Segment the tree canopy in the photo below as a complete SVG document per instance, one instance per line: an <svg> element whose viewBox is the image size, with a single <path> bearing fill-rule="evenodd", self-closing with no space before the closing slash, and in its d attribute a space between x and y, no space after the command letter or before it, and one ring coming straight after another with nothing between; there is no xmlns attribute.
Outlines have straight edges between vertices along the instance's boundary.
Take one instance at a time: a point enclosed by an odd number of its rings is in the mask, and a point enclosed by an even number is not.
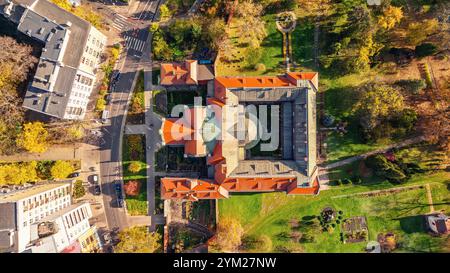
<svg viewBox="0 0 450 273"><path fill-rule="evenodd" d="M233 218L224 218L218 223L217 228L216 234L212 242L212 246L218 250L223 251L228 251L232 252L236 251L242 243L242 238L244 231L241 225L237 219Z"/></svg>
<svg viewBox="0 0 450 273"><path fill-rule="evenodd" d="M161 247L161 235L155 232L149 232L147 227L133 227L122 230L118 235L120 242L116 245L114 249L116 253L153 253L159 251Z"/></svg>
<svg viewBox="0 0 450 273"><path fill-rule="evenodd" d="M378 17L378 24L383 28L388 30L393 28L396 24L400 22L403 17L403 12L401 7L397 7L389 5L388 7L384 9L382 15Z"/></svg>
<svg viewBox="0 0 450 273"><path fill-rule="evenodd" d="M17 137L16 144L21 147L30 152L37 153L41 153L46 151L48 147L47 136L48 138L48 133L44 126L43 122L30 122L24 124L22 130Z"/></svg>
<svg viewBox="0 0 450 273"><path fill-rule="evenodd" d="M66 161L59 160L55 162L51 168L51 176L55 179L62 179L67 178L72 172L73 174L74 169L73 165L70 162Z"/></svg>
<svg viewBox="0 0 450 273"><path fill-rule="evenodd" d="M405 106L402 94L396 89L392 87L383 85L369 85L362 87L359 91L359 95L357 103L353 107L354 112L361 117L361 122L363 127L368 129L373 128L378 124L381 119L386 118L392 114L401 111Z"/></svg>

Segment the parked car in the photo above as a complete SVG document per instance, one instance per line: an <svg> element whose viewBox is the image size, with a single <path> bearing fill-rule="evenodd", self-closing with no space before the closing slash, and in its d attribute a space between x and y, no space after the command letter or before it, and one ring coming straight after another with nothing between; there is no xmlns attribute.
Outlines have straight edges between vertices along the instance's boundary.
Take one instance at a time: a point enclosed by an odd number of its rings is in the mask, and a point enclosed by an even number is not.
<svg viewBox="0 0 450 273"><path fill-rule="evenodd" d="M101 120L103 124L104 122L104 124L108 122L109 115L109 111L108 110L104 110L102 113L102 115Z"/></svg>
<svg viewBox="0 0 450 273"><path fill-rule="evenodd" d="M101 195L101 189L99 185L95 185L94 188L94 195Z"/></svg>
<svg viewBox="0 0 450 273"><path fill-rule="evenodd" d="M121 191L122 189L120 184L118 183L116 183L115 186L115 190L117 193L121 193Z"/></svg>
<svg viewBox="0 0 450 273"><path fill-rule="evenodd" d="M80 172L75 172L71 174L70 173L69 178L75 178L80 176Z"/></svg>
<svg viewBox="0 0 450 273"><path fill-rule="evenodd" d="M109 95L106 95L105 102L106 100L106 105L109 105L111 103L112 99L112 95L111 94L107 94Z"/></svg>
<svg viewBox="0 0 450 273"><path fill-rule="evenodd" d="M119 198L118 197L117 202L119 207L122 208L123 206L123 199Z"/></svg>
<svg viewBox="0 0 450 273"><path fill-rule="evenodd" d="M95 174L91 176L91 180L93 184L98 184L99 181L98 176L99 175Z"/></svg>

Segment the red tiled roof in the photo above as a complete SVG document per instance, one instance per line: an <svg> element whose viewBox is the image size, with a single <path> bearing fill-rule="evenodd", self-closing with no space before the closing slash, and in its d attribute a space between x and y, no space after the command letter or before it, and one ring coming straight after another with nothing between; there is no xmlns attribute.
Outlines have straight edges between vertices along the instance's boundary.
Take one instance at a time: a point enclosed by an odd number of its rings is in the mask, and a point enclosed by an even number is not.
<svg viewBox="0 0 450 273"><path fill-rule="evenodd" d="M163 121L161 129L161 135L162 139L165 144L179 144L184 143L184 139L188 136L192 135L193 134L193 130L187 125L183 122L177 118L168 118Z"/></svg>
<svg viewBox="0 0 450 273"><path fill-rule="evenodd" d="M169 199L171 198L192 200L203 199L224 198L228 196L228 192L254 192L277 191L285 191L289 194L302 194L311 195L318 194L320 189L318 178L315 177L311 187L298 187L296 177L227 177L227 161L223 154L222 142L217 142L212 153L207 159L208 164L214 166L214 181L193 179L189 178L163 178L161 181L161 193L164 199ZM282 87L297 86L297 80L309 80L317 89L318 81L318 74L314 72L290 72L283 76L269 77L215 77L215 98L207 98L208 105L213 105L220 110L227 98L226 88L255 87ZM198 147L202 143L194 139L185 142L185 150L190 154L200 154ZM189 110L191 124L195 124L198 120L195 116L198 110ZM192 134L200 130L201 125L191 126ZM216 115L220 120L221 112ZM201 146L202 149L207 147Z"/></svg>
<svg viewBox="0 0 450 273"><path fill-rule="evenodd" d="M186 199L194 201L198 199L215 199L224 198L228 197L226 191L221 190L219 185L211 181L205 180L185 178L170 178L166 177L161 179L161 195L163 199Z"/></svg>
<svg viewBox="0 0 450 273"><path fill-rule="evenodd" d="M161 64L161 85L190 85L197 84L196 76L196 67L193 72L192 65L197 66L197 61L187 61L184 63L179 64L175 63L167 63ZM195 72L195 75L191 74Z"/></svg>

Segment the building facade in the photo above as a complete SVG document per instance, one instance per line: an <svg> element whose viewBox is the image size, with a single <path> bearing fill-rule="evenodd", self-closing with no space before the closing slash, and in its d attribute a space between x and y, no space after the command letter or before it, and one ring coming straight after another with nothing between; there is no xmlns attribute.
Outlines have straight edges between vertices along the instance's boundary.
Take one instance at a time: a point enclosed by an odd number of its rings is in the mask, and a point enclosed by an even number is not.
<svg viewBox="0 0 450 273"><path fill-rule="evenodd" d="M2 194L0 194L0 225L0 252L16 252L51 253L62 252L73 244L87 236L92 230L96 231L95 227L91 227L89 223L89 218L93 215L89 203L71 204L71 181L66 182L61 182L40 184ZM96 245L100 246L99 240Z"/></svg>
<svg viewBox="0 0 450 273"><path fill-rule="evenodd" d="M95 86L97 69L101 61L101 57L107 42L106 36L87 22L69 12L46 0L0 0L0 13L16 25L18 30L41 44L43 48L35 74L32 81L29 85L23 103L23 107L50 116L62 119L80 120L84 118L91 93Z"/></svg>

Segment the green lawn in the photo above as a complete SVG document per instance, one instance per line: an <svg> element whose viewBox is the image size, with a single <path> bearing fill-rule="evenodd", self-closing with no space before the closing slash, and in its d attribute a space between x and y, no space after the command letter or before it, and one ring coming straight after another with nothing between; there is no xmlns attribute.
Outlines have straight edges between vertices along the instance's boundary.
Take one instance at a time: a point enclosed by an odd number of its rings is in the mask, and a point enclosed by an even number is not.
<svg viewBox="0 0 450 273"><path fill-rule="evenodd" d="M379 183L381 184L354 186L344 186L321 192L318 196L287 196L284 192L256 194L234 194L228 199L219 201L219 212L220 218L228 216L237 217L241 222L247 235L267 235L272 239L273 245L272 251L279 251L279 246L299 248L306 252L363 252L367 242L343 244L340 240L340 228L339 224L332 234L326 232L318 233L315 237L316 241L312 243L296 243L285 239L280 236L283 232L290 232L288 221L292 219L300 220L304 217L318 215L323 208L330 206L337 210L342 210L344 219L353 216L365 216L368 222L369 234L369 240L375 240L378 234L384 232L394 232L403 246L396 251L403 252L421 252L438 251L442 249L442 238L432 237L425 232L421 215L429 212L425 188L420 188L387 195L372 197L357 196L347 197L337 197L340 195L358 192L364 192L375 189L393 187L391 184ZM450 177L447 173L440 172L430 175L415 176L407 184L430 182L434 200L438 209L450 209L448 181Z"/></svg>
<svg viewBox="0 0 450 273"><path fill-rule="evenodd" d="M277 29L275 23L275 15L267 15L262 18L266 24L267 37L262 41L261 45L262 53L259 63L263 63L266 67L266 71L258 71L246 68L244 62L240 61L229 63L219 61L216 74L220 76L232 76L245 75L249 76L256 75L274 75L283 73L284 69L280 66L283 60L282 51L282 35ZM240 38L241 36L239 27L235 26L233 21L230 28L230 36L233 42L236 46L236 50L232 51L236 59L243 59L246 53L246 47L241 45L242 43Z"/></svg>
<svg viewBox="0 0 450 273"><path fill-rule="evenodd" d="M132 196L126 195L126 200L125 198L127 210L130 215L147 215L148 213L147 189L146 183L147 185L147 183L146 179L142 179L138 180L140 183L139 195L135 196ZM126 180L125 185L127 182Z"/></svg>

